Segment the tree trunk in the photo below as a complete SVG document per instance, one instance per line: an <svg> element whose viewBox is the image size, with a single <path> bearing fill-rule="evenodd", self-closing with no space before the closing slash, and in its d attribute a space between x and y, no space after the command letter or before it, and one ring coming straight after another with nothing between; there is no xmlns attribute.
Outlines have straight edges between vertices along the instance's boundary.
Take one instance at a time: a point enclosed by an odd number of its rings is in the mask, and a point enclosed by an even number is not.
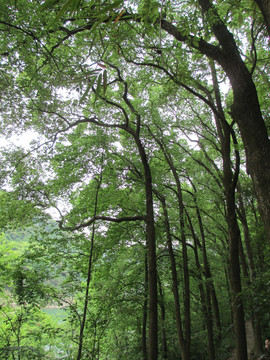
<svg viewBox="0 0 270 360"><path fill-rule="evenodd" d="M188 258L186 238L185 230L184 209L182 194L182 190L180 180L172 159L163 142L156 137L152 134L154 138L159 145L170 168L174 177L176 184L176 192L178 203L179 218L180 228L180 236L182 248L183 267L184 277L184 327L185 339L184 343L185 349L183 360L189 360L190 356L191 336L191 328L190 305L190 286L189 275Z"/></svg>
<svg viewBox="0 0 270 360"><path fill-rule="evenodd" d="M260 9L261 12L264 18L264 19L267 29L269 35L270 37L270 0L255 0L255 1Z"/></svg>
<svg viewBox="0 0 270 360"><path fill-rule="evenodd" d="M251 285L256 279L256 274L254 262L252 249L250 241L250 234L246 214L242 198L241 187L239 183L237 187L239 208L237 213L243 227L244 239L248 261L248 265L250 277L249 281ZM261 326L260 321L257 315L255 310L258 306L256 303L256 296L255 299L251 299L252 326L253 330L254 338L254 347L255 355L259 356L262 350L261 339Z"/></svg>
<svg viewBox="0 0 270 360"><path fill-rule="evenodd" d="M164 295L160 278L158 277L159 290L159 294L160 298L159 304L161 311L162 332L162 357L164 360L168 359L168 353L167 342L166 329L165 322L166 316L166 312L164 300Z"/></svg>
<svg viewBox="0 0 270 360"><path fill-rule="evenodd" d="M236 217L233 216L230 209L230 204L228 204L227 209L229 210L227 215L229 232L229 252L230 256L229 265L229 274L230 286L232 294L232 312L233 316L235 337L236 345L236 360L248 360L247 351L246 336L244 314L244 309L242 300L240 296L241 292L241 280L240 275L239 252L239 247L238 242L242 240L240 240L240 232L237 223Z"/></svg>
<svg viewBox="0 0 270 360"><path fill-rule="evenodd" d="M242 242L241 240L239 243L239 254L240 260L243 276L244 278L248 280L248 269L245 255Z"/></svg>
<svg viewBox="0 0 270 360"><path fill-rule="evenodd" d="M144 283L145 293L145 297L143 307L143 316L142 335L142 344L143 360L147 360L148 359L147 352L147 317L148 297L148 255L146 250L145 259L145 276Z"/></svg>
<svg viewBox="0 0 270 360"><path fill-rule="evenodd" d="M128 132L133 136L138 148L144 171L146 202L146 231L147 237L148 259L148 274L149 296L149 324L148 347L148 360L158 360L158 316L157 307L158 303L157 290L157 278L156 255L156 248L155 227L154 216L151 171L143 145L140 140L139 136L131 129L129 128Z"/></svg>
<svg viewBox="0 0 270 360"><path fill-rule="evenodd" d="M181 356L183 360L188 360L186 354L185 345L185 341L183 333L181 316L180 307L180 303L178 287L178 280L176 266L175 258L173 249L171 236L170 225L168 215L165 198L160 195L159 197L162 204L163 210L164 218L166 233L167 243L171 266L172 282L173 291L174 299L174 306L176 323L178 340Z"/></svg>
<svg viewBox="0 0 270 360"><path fill-rule="evenodd" d="M90 248L89 258L88 263L88 269L86 283L86 287L83 313L80 327L79 342L77 357L77 360L80 360L82 356L83 340L84 335L84 331L86 320L88 306L89 298L89 290L92 273L92 264L94 247L95 231L95 222L93 222L92 229ZM98 197L100 188L102 181L102 168L101 171L100 177L98 181L95 200L94 209L94 217L96 216L98 203ZM103 158L102 156L102 160L103 162Z"/></svg>
<svg viewBox="0 0 270 360"><path fill-rule="evenodd" d="M231 65L227 72L230 77L234 92L234 102L231 111L232 117L238 125L240 130L245 149L247 162L247 170L250 174L252 178L258 201L260 213L264 222L269 243L270 241L270 160L270 145L266 129L260 111L256 90L250 75L244 66Z"/></svg>
<svg viewBox="0 0 270 360"><path fill-rule="evenodd" d="M232 34L229 31L220 18L215 8L209 0L198 0L204 13L207 14L212 11L217 17L217 21L212 22L212 29L223 50L221 54L216 59L223 68L230 80L233 89L234 99L231 109L231 115L233 119L238 125L245 148L247 171L251 174L259 205L259 209L263 218L267 235L270 243L270 151L270 142L268 138L268 133L261 112L256 88L251 75L242 59Z"/></svg>
<svg viewBox="0 0 270 360"><path fill-rule="evenodd" d="M209 287L207 283L207 279L206 277L205 285L206 291L204 291L202 273L206 271L202 269L200 263L198 253L198 244L199 242L195 233L190 217L187 212L186 212L194 242L194 246L193 248L195 256L195 261L198 272L198 276L199 284L198 284L201 300L203 317L204 317L207 330L208 342L208 360L215 360L214 334L213 329L213 318L211 304L211 298L210 291Z"/></svg>
<svg viewBox="0 0 270 360"><path fill-rule="evenodd" d="M251 322L252 320L252 326L254 338L254 351L256 356L258 356L262 353L263 349L262 344L262 340L261 342L262 337L261 324L258 318L255 314L255 312L253 312Z"/></svg>
<svg viewBox="0 0 270 360"><path fill-rule="evenodd" d="M228 226L229 242L229 273L230 287L232 294L232 310L236 344L236 356L237 360L247 360L247 351L246 338L245 323L243 302L240 296L242 290L241 287L240 266L239 259L239 245L241 241L240 232L237 221L235 206L235 188L233 184L233 179L231 167L230 152L230 135L228 131L223 140L223 151L222 151L224 175L224 184L226 203L226 218Z"/></svg>
<svg viewBox="0 0 270 360"><path fill-rule="evenodd" d="M215 288L212 277L210 266L207 255L206 244L205 234L202 220L200 211L197 203L196 194L196 188L192 182L191 181L194 191L195 191L194 198L195 205L197 218L198 219L200 231L202 242L203 260L204 264L204 271L206 279L206 285L210 293L214 315L215 317L216 326L218 331L218 338L220 338L221 330L221 325L219 307L217 298Z"/></svg>
<svg viewBox="0 0 270 360"><path fill-rule="evenodd" d="M237 360L247 360L247 350L244 311L243 302L240 296L241 292L241 282L239 256L239 248L241 240L240 231L237 221L235 199L235 191L237 183L240 164L239 153L235 149L235 169L233 174L231 166L231 135L234 136L232 130L226 120L223 111L220 99L220 95L215 68L213 63L211 63L211 67L213 84L217 106L219 112L220 118L215 115L215 119L220 139L223 164L223 182L225 194L226 206L226 219L228 228L229 242L229 274L230 286L232 297L232 311L234 326L236 346L236 356ZM234 142L237 140L234 137Z"/></svg>
<svg viewBox="0 0 270 360"><path fill-rule="evenodd" d="M270 142L268 139L268 132L261 113L256 88L251 75L242 59L236 43L233 36L223 22L211 1L207 0L198 0L206 20L209 16L209 23L212 29L213 34L219 42L219 47L206 43L202 38L197 46L195 44L191 45L208 57L218 62L228 76L232 86L234 96L234 100L231 109L231 115L233 119L237 124L239 128L245 149L247 170L251 174L259 205L259 210L263 218L269 243L270 243L270 148ZM160 23L163 30L175 37L178 41L187 42L187 37L182 34L175 26L167 21L162 19Z"/></svg>
<svg viewBox="0 0 270 360"><path fill-rule="evenodd" d="M238 200L239 208L237 212L241 223L243 228L245 246L248 260L248 264L250 276L251 280L254 280L256 276L254 261L253 256L252 249L250 241L250 234L248 226L247 218L246 217L246 213L243 202L240 183L238 183L237 190L238 196Z"/></svg>

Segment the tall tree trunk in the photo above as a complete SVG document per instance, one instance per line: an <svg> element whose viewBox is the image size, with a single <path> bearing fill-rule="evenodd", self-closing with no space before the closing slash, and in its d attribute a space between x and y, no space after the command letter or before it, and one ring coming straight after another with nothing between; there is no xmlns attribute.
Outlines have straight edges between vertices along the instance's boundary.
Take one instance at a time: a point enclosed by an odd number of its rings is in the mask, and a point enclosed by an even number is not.
<svg viewBox="0 0 270 360"><path fill-rule="evenodd" d="M186 239L185 228L184 211L184 207L182 195L182 190L180 180L178 176L177 171L175 167L169 154L167 153L165 157L172 171L174 178L176 182L178 203L179 217L181 238L182 252L183 263L184 283L184 318L185 340L185 355L186 357L182 360L190 359L191 334L191 328L190 305L190 281L189 277L188 256Z"/></svg>
<svg viewBox="0 0 270 360"><path fill-rule="evenodd" d="M210 0L199 0L202 11L206 19L208 19L213 33L219 42L219 47L208 43L201 39L198 45L190 44L209 58L218 62L225 72L230 80L233 89L234 99L231 109L231 116L238 126L240 131L246 153L247 169L252 178L259 205L259 209L263 218L269 243L270 243L270 199L269 195L270 191L270 142L268 138L268 132L262 116L256 88L251 75L242 59L234 38L220 17L215 7ZM160 21L161 28L173 36L179 41L186 42L188 37L184 36L175 26L164 19Z"/></svg>
<svg viewBox="0 0 270 360"><path fill-rule="evenodd" d="M91 241L88 265L88 270L86 282L86 287L83 313L80 327L79 342L77 357L77 360L80 360L82 355L83 342L84 332L86 320L88 306L89 298L89 290L92 272L92 263L94 247L95 229L95 222L94 220L92 227ZM95 217L97 213L98 199L99 192L102 180L102 168L101 170L100 178L98 181L95 200L94 209L94 217ZM102 160L103 162L103 157Z"/></svg>
<svg viewBox="0 0 270 360"><path fill-rule="evenodd" d="M144 146L140 138L141 120L141 116L135 109L128 97L128 85L122 77L119 69L110 63L110 66L116 70L118 75L118 80L124 84L124 91L122 97L123 100L130 111L136 119L136 129L129 125L131 122L125 109L118 104L112 102L104 98L103 99L110 104L120 108L125 119L125 125L117 125L115 126L122 129L132 136L136 144L143 167L144 173L145 202L146 212L145 223L146 221L146 235L148 259L148 287L149 295L148 300L149 304L148 309L149 322L148 343L148 360L158 360L158 307L157 280L156 247L156 242L155 227L154 212L153 197L152 178L151 171Z"/></svg>
<svg viewBox="0 0 270 360"><path fill-rule="evenodd" d="M237 188L239 209L238 209L237 213L242 225L243 229L244 236L244 240L248 261L248 265L250 277L249 281L252 285L256 278L256 272L254 262L252 249L250 241L250 234L244 204L242 198L241 187L239 182ZM255 353L258 357L262 350L261 339L261 329L260 320L257 315L255 309L257 308L256 299L251 301L252 325L254 336L254 347Z"/></svg>
<svg viewBox="0 0 270 360"><path fill-rule="evenodd" d="M228 303L230 306L230 316L231 324L235 323L234 322L233 318L232 305L232 298L230 286L229 274L228 273L229 265L229 261L227 265L228 266L224 266L224 270L226 285L227 294L228 298Z"/></svg>
<svg viewBox="0 0 270 360"><path fill-rule="evenodd" d="M241 292L241 282L239 256L239 248L241 240L240 231L237 221L235 199L235 192L238 178L240 163L239 153L235 149L235 157L236 157L234 174L232 171L231 158L231 134L235 143L236 140L232 129L226 120L223 112L217 78L214 64L211 63L212 76L216 102L220 117L218 118L215 113L215 119L220 139L223 164L223 182L225 194L226 206L226 219L228 227L229 243L229 273L230 287L232 294L232 308L236 345L236 356L237 360L247 360L247 350L244 311L243 302L240 296Z"/></svg>
<svg viewBox="0 0 270 360"><path fill-rule="evenodd" d="M181 356L183 360L188 360L186 352L185 340L182 327L182 322L180 308L180 302L178 286L178 279L177 274L175 257L173 249L171 235L170 226L167 208L165 199L162 195L158 194L160 200L162 204L166 234L168 250L170 259L172 279L172 284L174 299L174 306L176 323L178 340Z"/></svg>
<svg viewBox="0 0 270 360"><path fill-rule="evenodd" d="M238 125L245 148L247 164L247 169L251 176L253 181L259 205L259 209L263 218L269 242L270 242L270 199L269 195L270 191L270 142L268 138L268 133L261 112L256 88L251 75L242 59L234 39L232 35L219 17L211 1L207 0L198 0L205 14L212 11L217 17L217 21L212 22L212 28L215 35L223 49L222 56L217 60L223 68L230 80L233 89L234 99L231 109L231 115L233 119Z"/></svg>
<svg viewBox="0 0 270 360"><path fill-rule="evenodd" d="M142 344L143 360L147 360L148 359L147 352L147 318L148 298L148 255L146 250L145 259L145 276L144 283L145 293L145 297L143 307L143 316L142 335Z"/></svg>
<svg viewBox="0 0 270 360"><path fill-rule="evenodd" d="M218 338L220 337L221 331L221 322L220 317L219 306L216 294L215 288L212 277L210 266L208 259L206 245L206 241L204 229L202 220L200 210L197 203L196 192L197 192L196 188L192 182L191 180L191 182L192 186L194 190L194 198L196 213L199 225L199 226L202 242L203 259L204 265L204 272L206 279L206 285L208 290L209 290L212 302L212 306L215 318L216 325L218 332Z"/></svg>
<svg viewBox="0 0 270 360"><path fill-rule="evenodd" d="M206 291L204 291L202 273L206 270L203 270L200 264L198 253L198 247L199 241L195 233L190 217L186 210L187 217L189 222L192 235L194 242L193 248L195 256L195 261L198 272L198 276L199 284L198 284L201 300L203 317L204 317L207 330L208 340L208 360L215 360L214 334L213 329L213 318L211 306L211 298L210 291L206 278L205 285Z"/></svg>
<svg viewBox="0 0 270 360"><path fill-rule="evenodd" d="M262 340L262 333L261 324L257 316L256 317L256 313L253 308L251 323L252 321L252 325L254 337L254 351L256 356L258 356L262 353L263 349L262 344L261 338Z"/></svg>
<svg viewBox="0 0 270 360"><path fill-rule="evenodd" d="M147 237L148 259L148 273L149 295L149 325L148 348L148 360L158 360L158 316L157 307L158 303L157 288L157 276L156 253L156 247L155 228L154 215L151 171L143 145L137 133L129 128L129 133L133 136L138 148L144 171L145 190L146 198L146 231Z"/></svg>
<svg viewBox="0 0 270 360"><path fill-rule="evenodd" d="M243 275L245 279L248 279L248 272L249 274L248 269L246 259L243 247L242 240L239 244L239 254L241 266Z"/></svg>
<svg viewBox="0 0 270 360"><path fill-rule="evenodd" d="M229 232L229 274L230 286L232 293L232 311L233 315L235 336L236 344L236 356L237 360L247 360L247 351L246 336L244 314L244 310L243 303L241 297L241 280L240 275L239 252L240 230L239 230L236 217L233 213L233 206L232 204L234 200L229 194L226 195L227 201L227 217Z"/></svg>
<svg viewBox="0 0 270 360"><path fill-rule="evenodd" d="M241 77L235 75L240 72L238 66L233 66L234 72L230 69L231 77L234 80L231 80L235 94L232 109L232 117L237 123L239 127L245 148L247 163L247 169L252 178L259 205L259 210L264 221L266 231L269 243L270 241L270 190L269 186L270 182L270 148L267 131L264 131L265 126L261 115L255 87L249 73L243 69Z"/></svg>
<svg viewBox="0 0 270 360"><path fill-rule="evenodd" d="M189 275L188 258L186 238L185 229L184 210L184 206L182 194L182 190L180 180L177 171L176 167L174 165L172 158L170 154L167 150L165 144L152 133L148 127L149 131L159 146L167 162L174 177L176 185L176 192L178 204L179 217L180 231L180 239L182 247L183 270L184 276L184 332L185 340L183 344L185 347L185 352L183 360L190 359L191 334L191 327L190 304L190 284Z"/></svg>
<svg viewBox="0 0 270 360"><path fill-rule="evenodd" d="M256 274L253 256L251 244L250 239L250 234L247 220L246 215L246 213L242 198L241 188L240 183L238 183L237 188L238 199L239 209L237 209L237 213L243 228L245 246L248 260L248 264L250 276L251 280L255 280Z"/></svg>
<svg viewBox="0 0 270 360"><path fill-rule="evenodd" d="M218 340L221 340L221 321L220 316L219 305L215 288L214 283L212 283L210 287L211 296L211 300L213 311L214 318L216 327L218 332Z"/></svg>
<svg viewBox="0 0 270 360"><path fill-rule="evenodd" d="M162 288L162 284L160 278L161 277L158 277L159 293L159 297L160 299L159 304L161 311L162 332L162 357L164 360L168 359L168 349L167 344L166 327L165 323L166 317L166 312L164 298L164 294Z"/></svg>

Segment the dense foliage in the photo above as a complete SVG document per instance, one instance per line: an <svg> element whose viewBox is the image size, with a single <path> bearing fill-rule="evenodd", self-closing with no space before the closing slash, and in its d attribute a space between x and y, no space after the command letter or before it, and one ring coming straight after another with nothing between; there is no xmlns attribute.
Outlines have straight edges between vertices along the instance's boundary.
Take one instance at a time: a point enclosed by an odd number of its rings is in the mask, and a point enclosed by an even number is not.
<svg viewBox="0 0 270 360"><path fill-rule="evenodd" d="M265 2L249 0L237 1L103 0L35 1L16 0L0 3L0 61L1 131L2 136L0 180L0 270L0 359L33 359L188 360L195 359L226 360L235 348L236 360L247 360L249 351L257 358L263 350L263 338L270 332L269 317L270 176L269 111L269 11ZM254 343L247 343L245 326L252 323ZM51 309L57 311L57 316L50 316Z"/></svg>

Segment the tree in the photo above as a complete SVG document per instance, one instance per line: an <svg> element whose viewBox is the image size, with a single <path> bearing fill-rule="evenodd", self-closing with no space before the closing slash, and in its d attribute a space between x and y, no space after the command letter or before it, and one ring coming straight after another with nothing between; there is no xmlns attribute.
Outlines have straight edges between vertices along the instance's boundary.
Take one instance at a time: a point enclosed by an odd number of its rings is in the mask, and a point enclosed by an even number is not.
<svg viewBox="0 0 270 360"><path fill-rule="evenodd" d="M35 216L49 212L57 220L60 229L50 228L55 237L42 233L48 240L48 261L56 261L68 280L57 295L70 303L70 341L79 344L78 359L87 356L101 356L103 336L113 342L113 332L122 352L130 339L142 346L144 358L148 345L149 360L157 359L159 355L158 338L162 336L164 357L180 356L177 349L173 356L170 325L173 317L168 304L174 303L182 358L189 358L194 352L192 329L207 329L209 357L214 359L215 335L220 336L220 323L231 322L223 301L220 306L225 318L220 321L214 291L214 282L222 283L226 290L226 273L230 274L230 290L228 294L236 326L238 359L245 359L244 322L239 258L246 278L246 250L253 272L252 257L247 238L246 249L242 247L236 210L247 235L247 225L252 225L254 215L259 222L255 203L253 215L245 218L243 204L236 209L235 193L239 172L239 155L244 147L247 161L243 165L251 175L265 227L269 232L269 141L267 137L267 122L268 100L263 98L266 86L259 81L267 78L266 42L259 9L249 7L252 1L223 3L203 0L196 2L158 2L149 0L134 4L120 1L92 2L45 2L41 7L36 2L2 5L0 28L3 34L1 61L2 131L7 136L30 129L38 135L27 148L13 145L2 153L5 166L1 169L2 203L8 205L0 214L1 225L16 227L16 218L22 225L35 223ZM132 258L133 252L128 250L136 237L140 245L138 266L145 273L143 293L137 283L142 308L136 306L136 319L144 320L141 328L131 320L126 339L119 339L119 328L126 329L123 322L118 326L113 320L115 313L108 312L109 302L102 306L93 300L103 283L95 280L96 264L106 265L106 250L104 233L112 233L112 242L122 235L114 229L124 229L127 223L132 229L126 236L123 257ZM53 253L64 229L72 244L72 256L65 255L61 263ZM24 301L24 273L18 265L17 278L20 304ZM126 287L132 302L136 295L126 283L110 300L119 304ZM203 321L195 321L194 312L198 304L208 311ZM108 315L108 320L102 324L97 320L102 311ZM224 93L219 94L218 83L227 84ZM209 270L214 267L223 276L219 277ZM172 276L173 292L168 289L168 281ZM213 328L212 311L218 326ZM204 269L204 275L197 276L198 269ZM158 327L158 302L160 306L160 323ZM218 265L213 254L223 261ZM149 323L145 322L148 304ZM114 251L121 254L120 243ZM255 236L251 248L257 247ZM69 290L73 300L66 299ZM136 328L134 337L128 332ZM100 272L105 283L107 276ZM228 90L228 79L233 90ZM75 243L69 237L72 231ZM150 334L146 340L146 327Z"/></svg>
<svg viewBox="0 0 270 360"><path fill-rule="evenodd" d="M270 37L270 5L269 0L255 0L255 1L260 9L261 12L264 18L265 23L267 28L268 34Z"/></svg>

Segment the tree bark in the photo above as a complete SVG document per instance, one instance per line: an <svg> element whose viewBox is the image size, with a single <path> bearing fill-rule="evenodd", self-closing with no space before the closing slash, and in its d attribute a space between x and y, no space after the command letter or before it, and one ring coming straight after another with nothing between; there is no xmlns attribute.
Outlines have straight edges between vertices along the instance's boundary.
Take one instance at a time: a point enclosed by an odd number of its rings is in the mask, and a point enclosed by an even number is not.
<svg viewBox="0 0 270 360"><path fill-rule="evenodd" d="M270 0L254 0L257 4L264 18L265 24L269 35L270 37Z"/></svg>

